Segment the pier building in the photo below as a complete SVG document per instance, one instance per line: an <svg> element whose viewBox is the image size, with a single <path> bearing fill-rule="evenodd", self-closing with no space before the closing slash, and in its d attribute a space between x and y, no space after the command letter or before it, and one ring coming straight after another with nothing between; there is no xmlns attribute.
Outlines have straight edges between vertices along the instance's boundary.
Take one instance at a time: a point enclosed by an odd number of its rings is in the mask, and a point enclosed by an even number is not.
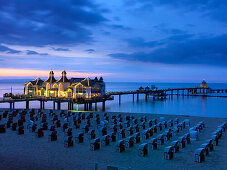
<svg viewBox="0 0 227 170"><path fill-rule="evenodd" d="M94 79L90 79L89 77L85 78L73 78L69 79L67 78L67 74L65 70L62 71L61 76L59 80L56 80L54 76L54 72L52 70L49 72L49 76L48 79L44 81L39 78L36 79L25 84L25 95L30 96L35 96L52 97L73 98L81 98L85 99L98 98L102 98L105 93L105 82L104 82L102 77L99 78L99 80L96 76Z"/></svg>

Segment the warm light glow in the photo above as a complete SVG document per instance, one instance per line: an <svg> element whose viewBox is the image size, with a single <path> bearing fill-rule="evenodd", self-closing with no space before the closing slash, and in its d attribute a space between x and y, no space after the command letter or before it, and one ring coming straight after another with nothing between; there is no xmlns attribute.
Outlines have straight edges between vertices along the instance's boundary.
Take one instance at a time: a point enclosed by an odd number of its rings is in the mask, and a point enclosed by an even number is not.
<svg viewBox="0 0 227 170"><path fill-rule="evenodd" d="M0 68L0 77L47 77L48 73L49 75L49 70L34 70L16 69L10 69ZM71 72L67 72L68 77L90 77L101 76L110 75L110 73L89 73ZM55 77L60 77L61 75L61 71L55 71Z"/></svg>

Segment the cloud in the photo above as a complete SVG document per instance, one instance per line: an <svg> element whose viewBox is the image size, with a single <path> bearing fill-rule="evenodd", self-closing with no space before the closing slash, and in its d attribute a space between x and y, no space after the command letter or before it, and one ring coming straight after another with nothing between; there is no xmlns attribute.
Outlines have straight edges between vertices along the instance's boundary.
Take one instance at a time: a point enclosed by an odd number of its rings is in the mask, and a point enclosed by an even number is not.
<svg viewBox="0 0 227 170"><path fill-rule="evenodd" d="M165 24L161 24L154 26L155 29L161 32L168 34L176 34L174 35L181 34L185 34L186 32L186 31L176 28L170 28Z"/></svg>
<svg viewBox="0 0 227 170"><path fill-rule="evenodd" d="M21 51L12 49L2 45L0 45L0 52L6 52L10 54L16 54L21 53Z"/></svg>
<svg viewBox="0 0 227 170"><path fill-rule="evenodd" d="M130 29L132 28L128 27L122 25L116 24L110 25L111 28L115 29L128 30L132 30Z"/></svg>
<svg viewBox="0 0 227 170"><path fill-rule="evenodd" d="M21 45L45 46L46 45L60 45L84 43L88 43L93 41L92 37L92 33L91 29L95 26L100 25L108 20L102 16L104 10L99 8L99 6L95 4L90 0L79 0L75 1L69 0L47 0L49 1L23 0L18 1L16 0L12 0L10 1L0 1L0 41L3 43Z"/></svg>
<svg viewBox="0 0 227 170"><path fill-rule="evenodd" d="M48 53L39 53L35 51L27 50L27 53L25 54L30 55L48 55Z"/></svg>
<svg viewBox="0 0 227 170"><path fill-rule="evenodd" d="M150 62L154 63L173 64L194 64L211 65L227 67L227 50L226 46L227 42L227 34L218 36L210 37L192 38L179 41L170 41L163 47L158 48L149 53L139 52L129 54L121 53L114 53L109 55L110 57L124 60L133 61Z"/></svg>
<svg viewBox="0 0 227 170"><path fill-rule="evenodd" d="M72 51L70 49L66 48L53 48L55 47L51 48L55 51Z"/></svg>
<svg viewBox="0 0 227 170"><path fill-rule="evenodd" d="M89 53L94 53L96 51L93 49L86 49L88 50L84 50Z"/></svg>
<svg viewBox="0 0 227 170"><path fill-rule="evenodd" d="M142 38L141 37L137 37L137 38L128 39L126 40L128 44L132 47L147 47L151 48L156 47L164 44L162 43L164 42L158 41L146 41Z"/></svg>
<svg viewBox="0 0 227 170"><path fill-rule="evenodd" d="M158 47L162 46L175 41L180 42L185 41L194 37L194 35L193 34L189 34L185 33L187 34L172 35L167 38L163 39L150 41L146 41L142 38L140 37L128 39L126 39L126 43L127 42L129 46L138 48L138 47L142 48L147 47L151 48Z"/></svg>
<svg viewBox="0 0 227 170"><path fill-rule="evenodd" d="M227 6L227 1L207 0L199 0L195 1L191 0L151 0L153 1L147 0L142 0L144 1L138 0L126 0L125 3L126 6L133 5L143 4L145 10L148 6L151 10L152 9L156 7L163 6L169 9L180 9L186 12L190 12L195 11L200 12L203 16L207 16L223 22L226 22L227 16L227 10L226 12Z"/></svg>

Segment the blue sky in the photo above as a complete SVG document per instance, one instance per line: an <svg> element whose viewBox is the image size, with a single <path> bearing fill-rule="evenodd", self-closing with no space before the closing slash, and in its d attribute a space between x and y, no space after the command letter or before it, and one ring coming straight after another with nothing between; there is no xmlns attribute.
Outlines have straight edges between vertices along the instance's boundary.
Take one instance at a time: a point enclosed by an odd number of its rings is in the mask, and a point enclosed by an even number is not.
<svg viewBox="0 0 227 170"><path fill-rule="evenodd" d="M227 82L227 50L226 46L227 42L227 10L227 1L205 0L196 1L186 0L108 0L39 0L9 0L0 2L0 78L19 78L41 76L45 76L51 68L59 75L61 70L66 69L71 76L103 76L106 81L140 81L163 82L200 82L203 78L210 82Z"/></svg>

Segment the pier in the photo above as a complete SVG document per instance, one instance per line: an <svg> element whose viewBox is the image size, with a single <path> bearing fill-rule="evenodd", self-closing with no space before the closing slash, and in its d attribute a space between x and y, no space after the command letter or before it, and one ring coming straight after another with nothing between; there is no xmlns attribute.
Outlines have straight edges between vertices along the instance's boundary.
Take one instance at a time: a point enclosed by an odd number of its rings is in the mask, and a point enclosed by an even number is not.
<svg viewBox="0 0 227 170"><path fill-rule="evenodd" d="M138 95L142 94L146 95L145 96L145 98L146 102L151 96L154 100L159 99L157 100L162 99L160 100L166 99L167 96L171 96L175 95L180 96L205 96L209 97L208 93L227 93L227 89L215 89L198 87L194 87L192 88L170 88L166 89L144 90L127 91L111 92L107 92L103 98L96 98L88 99L76 98L78 99L73 98L69 98L49 97L27 97L23 95L20 95L20 97L14 98L6 98L0 99L0 103L9 103L10 110L15 108L15 103L18 102L25 102L26 104L26 109L30 109L29 104L32 101L39 101L40 103L40 109L45 109L45 103L49 101L53 101L53 109L61 110L61 104L64 103L68 103L68 110L74 110L74 104L78 105L80 104L84 105L84 111L91 111L94 105L94 110L97 111L97 105L98 103L102 103L102 110L105 111L105 102L108 100L114 100L114 96L119 96L119 104L121 104L121 99L122 95L132 95L132 101L135 102L135 97L138 103L140 96ZM223 97L221 96L211 96L214 97Z"/></svg>
<svg viewBox="0 0 227 170"><path fill-rule="evenodd" d="M131 94L132 95L133 103L135 100L135 94L138 102L139 100L139 95L141 94L145 94L145 100L146 100L150 97L152 97L154 99L164 99L168 96L166 95L176 95L187 96L201 94L207 94L207 93L219 91L220 92L226 92L227 94L227 88L225 91L224 89L218 90L213 90L209 88L195 87L191 88L171 88L165 89L147 90L141 90L129 91L111 92L106 93L106 96L119 96L119 103L121 103L121 96L123 95L127 95Z"/></svg>
<svg viewBox="0 0 227 170"><path fill-rule="evenodd" d="M26 104L26 109L29 109L29 103L32 101L39 101L40 103L40 109L45 109L45 103L49 101L52 101L53 103L53 110L58 109L56 110L61 110L61 104L64 103L68 103L68 110L74 110L74 104L79 105L79 104L83 104L84 106L84 111L87 111L92 110L93 104L94 104L95 109L97 112L97 103L102 103L102 111L105 111L105 102L108 100L114 100L114 97L109 96L109 97L102 98L84 99L65 98L49 97L51 98L43 97L28 97L22 96L19 98L7 98L0 99L0 103L9 103L10 105L10 109L14 109L15 107L15 103L18 102L25 102ZM56 106L57 104L57 108Z"/></svg>

